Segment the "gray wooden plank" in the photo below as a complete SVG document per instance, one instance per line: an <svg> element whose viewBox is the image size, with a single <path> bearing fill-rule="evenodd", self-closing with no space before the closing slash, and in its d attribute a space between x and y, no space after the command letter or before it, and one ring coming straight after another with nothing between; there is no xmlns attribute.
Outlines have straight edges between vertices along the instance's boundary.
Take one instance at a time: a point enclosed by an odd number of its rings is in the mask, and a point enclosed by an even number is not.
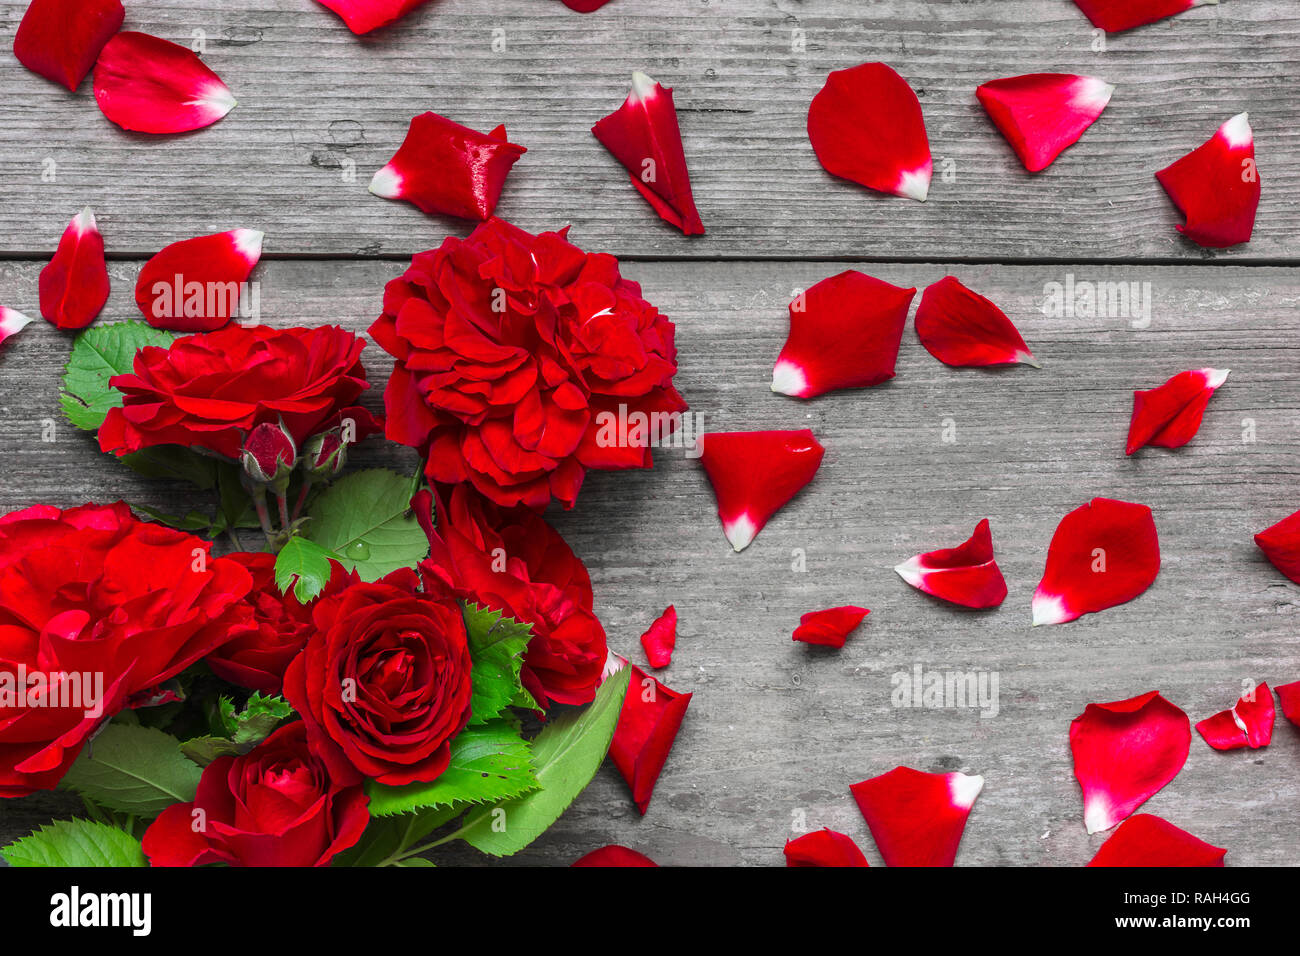
<svg viewBox="0 0 1300 956"><path fill-rule="evenodd" d="M711 430L810 426L829 450L820 474L739 556L721 535L702 471L678 452L662 452L652 472L591 474L575 509L551 517L592 571L598 610L614 648L641 661L638 634L670 602L681 614L680 640L665 683L696 695L646 817L639 818L619 777L608 766L551 832L514 862L562 864L607 841L632 845L667 863L776 864L797 820L850 833L875 862L880 861L847 786L898 765L982 773L988 781L968 826L959 864L1082 865L1102 840L1085 834L1065 734L1086 702L1119 699L1157 688L1198 721L1234 701L1244 680L1300 680L1300 592L1263 561L1250 535L1296 509L1300 404L1300 271L1274 268L1122 267L1072 269L1077 281L1149 281L1153 305L1149 328L1134 330L1128 318L1056 319L1040 311L1045 283L1064 280L1068 267L957 267L954 274L1004 307L1045 366L995 371L950 369L931 359L908 330L893 383L802 403L769 392L769 369L785 337L789 293L839 269L826 263L638 264L625 269L679 326L681 390ZM188 489L142 479L94 451L87 436L61 424L52 443L40 442L42 418L57 418L57 375L69 349L66 336L36 322L0 352L0 509L119 497L176 511L201 503ZM1259 752L1216 754L1195 737L1186 769L1145 808L1229 850L1228 864L1288 864L1300 834L1300 733L1280 719L1272 746ZM1154 507L1164 565L1152 590L1130 604L1059 627L1031 629L1028 604L1059 517L1094 494L1140 501ZM276 324L336 322L363 330L377 310L382 286L401 266L374 262L271 262L259 267L265 321ZM981 517L988 517L1011 596L992 613L965 613L933 603L904 585L890 569L916 551L958 543ZM1232 368L1195 441L1182 450L1122 455L1133 388L1155 386L1177 370L1204 366ZM910 710L890 707L890 676L919 664L928 668L998 672L1001 712L988 720L969 710ZM873 609L863 629L837 654L792 644L789 633L804 611L853 601ZM9 839L69 804L46 794L0 807L0 839ZM0 264L0 301L24 308L32 297L37 264ZM134 317L130 291L137 263L112 264L115 289L105 318ZM888 265L866 270L888 281L921 286L945 274L943 265ZM357 461L411 467L413 453L370 442ZM382 382L389 363L372 354L372 377ZM807 572L791 570L795 548L806 553ZM956 424L956 443L941 441L946 418ZM447 858L475 862L470 850Z"/></svg>
<svg viewBox="0 0 1300 956"><path fill-rule="evenodd" d="M158 0L129 7L126 26L189 44L197 30L206 38L206 60L233 88L241 103L222 123L192 135L156 138L124 134L98 114L87 82L75 96L29 73L8 55L0 73L0 165L8 185L0 213L0 250L27 255L48 254L70 217L85 203L96 207L111 253L146 256L174 239L242 225L266 230L268 255L403 255L468 226L368 195L369 176L393 154L411 116L429 108L483 130L502 121L529 152L514 169L498 212L528 229L554 228L569 222L579 243L625 256L703 258L1033 259L1294 260L1299 256L1300 136L1290 79L1300 74L1300 16L1287 0L1229 0L1111 38L1095 53L1092 26L1068 0L886 0L866 5L850 0L724 0L696 5L670 0L617 0L595 15L577 15L554 0L439 0L365 39L354 38L331 13L309 0ZM807 106L829 71L877 58L892 64L910 80L922 100L936 162L954 181L937 179L927 204L877 196L822 171L804 133ZM644 69L676 89L684 140L708 236L688 241L656 218L587 129L622 101L633 69ZM1264 190L1254 240L1222 254L1202 251L1174 232L1177 215L1151 174L1208 138L1222 121L1244 109L1253 117ZM1101 75L1119 88L1104 118L1042 175L1027 176L973 99L977 84L998 77L1045 70ZM0 42L6 47L24 8L22 0L0 2ZM494 30L503 31L505 50L493 51ZM792 51L799 30L807 50Z"/></svg>

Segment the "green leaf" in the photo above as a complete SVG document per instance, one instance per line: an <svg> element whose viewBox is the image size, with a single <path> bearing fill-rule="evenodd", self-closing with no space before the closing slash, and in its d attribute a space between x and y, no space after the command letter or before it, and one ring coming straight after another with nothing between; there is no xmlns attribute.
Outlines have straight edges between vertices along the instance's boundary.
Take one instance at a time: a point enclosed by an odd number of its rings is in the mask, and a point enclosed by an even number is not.
<svg viewBox="0 0 1300 956"><path fill-rule="evenodd" d="M186 481L203 490L213 489L216 485L219 462L215 459L179 445L164 445L144 449L135 453L123 456L119 460L138 473L146 477Z"/></svg>
<svg viewBox="0 0 1300 956"><path fill-rule="evenodd" d="M206 735L193 738L180 743L180 749L183 754L201 766L206 766L220 756L246 754L272 733L283 720L293 714L293 709L282 697L266 696L254 691L242 711L236 713L233 701L226 697L219 698L216 719L224 736Z"/></svg>
<svg viewBox="0 0 1300 956"><path fill-rule="evenodd" d="M54 822L0 849L0 854L11 867L143 867L148 865L139 840L117 828L93 820L73 819Z"/></svg>
<svg viewBox="0 0 1300 956"><path fill-rule="evenodd" d="M297 600L304 604L316 597L327 584L331 574L331 559L340 560L337 555L308 539L295 535L288 540L277 556L274 568L275 583L282 593L286 593L291 586Z"/></svg>
<svg viewBox="0 0 1300 956"><path fill-rule="evenodd" d="M472 679L471 724L480 724L496 717L523 695L528 700L520 706L536 706L519 681L523 654L532 635L531 625L503 616L501 612L464 602L463 607L472 661Z"/></svg>
<svg viewBox="0 0 1300 956"><path fill-rule="evenodd" d="M551 720L533 742L533 765L540 788L524 795L495 805L473 808L466 816L460 832L462 838L481 851L492 856L511 855L525 848L554 823L592 779L608 751L627 690L631 668L625 667L605 681L597 692L595 700L583 710L565 713Z"/></svg>
<svg viewBox="0 0 1300 956"><path fill-rule="evenodd" d="M526 793L536 788L538 782L530 764L529 744L519 735L518 726L513 721L499 720L480 726L466 727L451 743L450 764L434 782L387 786L368 781L369 808L372 816L388 816L426 807L436 808L462 804L492 802Z"/></svg>
<svg viewBox="0 0 1300 956"><path fill-rule="evenodd" d="M119 323L96 325L86 329L77 336L62 378L63 386L60 402L67 418L76 427L91 431L98 429L110 409L122 405L122 393L107 384L112 376L132 372L136 351L146 346L168 346L175 339L169 332L154 329L139 320Z"/></svg>
<svg viewBox="0 0 1300 956"><path fill-rule="evenodd" d="M166 513L148 506L137 504L133 504L132 510L149 518L158 523L184 531L203 531L209 528L213 522L207 516L197 511L192 511L183 516Z"/></svg>
<svg viewBox="0 0 1300 956"><path fill-rule="evenodd" d="M370 469L354 473L335 482L317 497L309 510L308 537L326 549L335 552L348 570L356 569L363 581L373 581L401 567L415 567L428 553L428 541L414 516L409 514L411 478L386 469Z"/></svg>
<svg viewBox="0 0 1300 956"><path fill-rule="evenodd" d="M201 772L200 768L180 753L177 739L157 729L138 725L110 723L82 752L59 784L112 809L144 816L155 815L174 803L193 801Z"/></svg>

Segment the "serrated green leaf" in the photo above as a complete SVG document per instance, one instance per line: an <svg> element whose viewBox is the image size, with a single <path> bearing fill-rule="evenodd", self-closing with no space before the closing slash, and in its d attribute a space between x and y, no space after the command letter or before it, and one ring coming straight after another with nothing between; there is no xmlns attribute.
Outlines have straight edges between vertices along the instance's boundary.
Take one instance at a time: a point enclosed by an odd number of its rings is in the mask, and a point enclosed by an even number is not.
<svg viewBox="0 0 1300 956"><path fill-rule="evenodd" d="M282 593L286 593L291 587L298 601L305 604L314 598L323 590L331 575L331 559L339 560L338 555L323 548L314 541L295 535L283 547L277 556L274 568L275 583Z"/></svg>
<svg viewBox="0 0 1300 956"><path fill-rule="evenodd" d="M598 690L594 701L584 709L563 714L550 721L533 742L533 764L539 788L522 796L490 806L475 807L467 813L459 833L462 838L480 851L493 856L511 855L525 848L554 823L592 779L609 749L630 678L631 667L626 667L606 679ZM502 820L505 826L493 825Z"/></svg>
<svg viewBox="0 0 1300 956"><path fill-rule="evenodd" d="M148 865L139 840L120 829L92 820L74 819L54 822L0 849L0 854L11 867L143 867Z"/></svg>
<svg viewBox="0 0 1300 956"><path fill-rule="evenodd" d="M435 781L388 787L368 780L369 809L372 816L388 816L426 807L435 808L496 801L528 792L538 785L531 766L529 745L519 734L517 725L513 721L499 720L480 726L466 727L451 743L450 764Z"/></svg>
<svg viewBox="0 0 1300 956"><path fill-rule="evenodd" d="M78 793L114 810L145 816L155 815L172 804L193 801L201 772L200 768L181 753L176 738L156 729L138 725L110 723L82 752L63 778L60 786Z"/></svg>
<svg viewBox="0 0 1300 956"><path fill-rule="evenodd" d="M199 512L192 511L183 516L166 513L148 506L133 503L132 510L139 514L146 516L154 521L179 530L188 531L202 531L208 529L212 524L211 519Z"/></svg>
<svg viewBox="0 0 1300 956"><path fill-rule="evenodd" d="M416 566L428 553L428 541L414 516L409 514L411 478L386 469L370 469L354 473L335 482L318 496L309 509L310 522L306 531L307 537L336 554L348 570L355 569L364 581L374 581L399 568Z"/></svg>
<svg viewBox="0 0 1300 956"><path fill-rule="evenodd" d="M532 702L519 681L523 655L532 634L531 625L503 616L501 612L462 602L471 655L473 693L471 702L472 724L480 724L497 717L523 695Z"/></svg>
<svg viewBox="0 0 1300 956"><path fill-rule="evenodd" d="M408 857L394 864L399 867L417 867L421 868L430 867L436 867L436 864L429 860L418 856Z"/></svg>
<svg viewBox="0 0 1300 956"><path fill-rule="evenodd" d="M122 394L107 384L112 376L132 371L136 351L146 346L168 346L174 339L171 333L153 328L139 320L93 326L82 331L76 338L62 379L63 387L60 403L69 421L76 427L91 431L98 429L109 410L122 404Z"/></svg>
<svg viewBox="0 0 1300 956"><path fill-rule="evenodd" d="M215 459L179 445L165 445L148 448L119 458L121 462L145 477L186 481L203 490L212 490L216 485L218 468L221 463Z"/></svg>
<svg viewBox="0 0 1300 956"><path fill-rule="evenodd" d="M224 736L205 735L192 738L180 744L181 753L201 766L206 766L220 756L246 754L272 733L282 721L293 714L293 709L283 698L254 692L242 711L236 712L234 702L228 697L219 698L216 719Z"/></svg>

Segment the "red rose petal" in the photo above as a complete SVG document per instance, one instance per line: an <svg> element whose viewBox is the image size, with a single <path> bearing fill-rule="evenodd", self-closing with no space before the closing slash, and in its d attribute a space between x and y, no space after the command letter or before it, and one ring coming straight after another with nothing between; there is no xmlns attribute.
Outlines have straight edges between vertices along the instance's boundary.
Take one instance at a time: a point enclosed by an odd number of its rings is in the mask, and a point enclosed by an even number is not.
<svg viewBox="0 0 1300 956"><path fill-rule="evenodd" d="M1198 723L1195 728L1212 748L1223 751L1245 748L1258 749L1268 745L1271 739L1275 716L1275 711L1272 694L1266 682L1262 682L1254 690L1244 694L1230 710L1222 711Z"/></svg>
<svg viewBox="0 0 1300 956"><path fill-rule="evenodd" d="M1155 173L1157 180L1187 221L1175 228L1202 247L1223 248L1248 241L1251 237L1261 190L1248 114L1243 112L1226 121L1207 142L1169 166Z"/></svg>
<svg viewBox="0 0 1300 956"><path fill-rule="evenodd" d="M814 477L825 451L808 429L794 431L710 433L699 436L700 458L714 491L725 536L737 553L748 546L770 518Z"/></svg>
<svg viewBox="0 0 1300 956"><path fill-rule="evenodd" d="M951 366L983 366L1022 363L1041 368L1012 322L993 302L969 289L952 276L946 276L925 289L915 317L915 327L922 345L937 359Z"/></svg>
<svg viewBox="0 0 1300 956"><path fill-rule="evenodd" d="M612 759L631 789L633 798L641 814L646 814L654 787L666 761L693 694L682 694L672 690L634 665L627 665L632 667L631 682L627 691L609 752Z"/></svg>
<svg viewBox="0 0 1300 956"><path fill-rule="evenodd" d="M429 0L316 0L339 16L354 34L362 35L394 22Z"/></svg>
<svg viewBox="0 0 1300 956"><path fill-rule="evenodd" d="M1283 715L1293 724L1300 728L1300 681L1282 685L1275 688Z"/></svg>
<svg viewBox="0 0 1300 956"><path fill-rule="evenodd" d="M0 343L2 343L25 328L32 320L21 312L6 306L0 306Z"/></svg>
<svg viewBox="0 0 1300 956"><path fill-rule="evenodd" d="M786 843L784 849L787 867L869 867L867 859L852 839L843 833L824 828L803 835Z"/></svg>
<svg viewBox="0 0 1300 956"><path fill-rule="evenodd" d="M159 134L180 133L208 126L224 117L237 104L234 96L221 79L187 48L144 33L126 31L116 35L104 46L96 64L93 83L95 96L100 109L109 120L129 131Z"/></svg>
<svg viewBox="0 0 1300 956"><path fill-rule="evenodd" d="M15 56L27 69L74 91L90 70L103 47L121 28L124 18L124 8L119 0L32 0L16 32L13 47Z"/></svg>
<svg viewBox="0 0 1300 956"><path fill-rule="evenodd" d="M868 825L886 865L938 867L953 865L969 814L984 784L984 777L957 773L927 773L904 767L899 767L887 773L852 785L850 789Z"/></svg>
<svg viewBox="0 0 1300 956"><path fill-rule="evenodd" d="M1144 505L1097 497L1067 514L1059 524L1050 544L1044 573L1032 599L1033 625L1061 623L1132 600L1151 586L1159 571L1160 557L1157 533L1150 508Z"/></svg>
<svg viewBox="0 0 1300 956"><path fill-rule="evenodd" d="M588 13L599 9L610 1L608 0L563 0L564 4L571 9L583 13Z"/></svg>
<svg viewBox="0 0 1300 956"><path fill-rule="evenodd" d="M1134 404L1126 446L1126 454L1130 455L1147 445L1176 449L1188 443L1199 429L1205 409L1213 393L1228 378L1229 370L1204 369L1180 372L1157 388L1134 391Z"/></svg>
<svg viewBox="0 0 1300 956"><path fill-rule="evenodd" d="M592 126L592 133L628 171L631 182L662 218L688 235L703 235L705 230L695 205L671 88L664 87L643 73L633 73L631 92L621 107Z"/></svg>
<svg viewBox="0 0 1300 956"><path fill-rule="evenodd" d="M1087 866L1092 867L1222 867L1226 850L1215 847L1158 817L1150 814L1137 814L1124 821L1104 843Z"/></svg>
<svg viewBox="0 0 1300 956"><path fill-rule="evenodd" d="M828 172L882 192L925 201L932 176L932 159L919 101L905 79L886 64L876 62L830 73L822 90L813 98L807 118L808 136L820 162Z"/></svg>
<svg viewBox="0 0 1300 956"><path fill-rule="evenodd" d="M1109 32L1123 31L1177 14L1204 3L1217 3L1219 0L1075 0L1076 4L1095 26Z"/></svg>
<svg viewBox="0 0 1300 956"><path fill-rule="evenodd" d="M38 283L41 313L46 320L61 329L82 329L97 317L107 300L111 288L104 256L104 242L97 228L93 211L88 207L71 221L62 236L54 256L40 274Z"/></svg>
<svg viewBox="0 0 1300 956"><path fill-rule="evenodd" d="M810 398L835 389L872 387L893 377L902 334L915 289L903 289L851 269L817 283L789 304L790 333L773 369L772 391L796 397Z"/></svg>
<svg viewBox="0 0 1300 956"><path fill-rule="evenodd" d="M1273 565L1293 582L1300 584L1300 512L1299 510L1254 536L1254 541Z"/></svg>
<svg viewBox="0 0 1300 956"><path fill-rule="evenodd" d="M849 634L858 627L870 611L865 608L854 606L842 606L824 610L809 612L801 616L800 625L793 631L793 641L842 648Z"/></svg>
<svg viewBox="0 0 1300 956"><path fill-rule="evenodd" d="M659 618L654 621L640 639L651 667L657 669L670 665L675 644L678 617L674 606L670 605Z"/></svg>
<svg viewBox="0 0 1300 956"><path fill-rule="evenodd" d="M612 844L592 851L571 864L571 867L656 867L659 865L645 855L622 845Z"/></svg>
<svg viewBox="0 0 1300 956"><path fill-rule="evenodd" d="M431 112L426 112L411 119L405 139L392 159L373 176L369 192L387 199L405 199L427 213L440 213L468 219L485 220L492 215L510 169L526 149L507 141L504 126L499 126L488 134L482 134Z"/></svg>
<svg viewBox="0 0 1300 956"><path fill-rule="evenodd" d="M1074 761L1074 773L1082 788L1085 824L1089 833L1108 829L1120 822L1173 779L1183 767L1190 749L1191 729L1187 714L1154 691L1126 700L1102 704L1091 703L1070 724L1069 739Z"/></svg>
<svg viewBox="0 0 1300 956"><path fill-rule="evenodd" d="M222 327L238 312L239 299L249 275L261 257L263 232L251 229L235 229L226 232L179 241L167 246L145 263L136 284L134 300L150 325L163 329L188 332L212 331Z"/></svg>
<svg viewBox="0 0 1300 956"><path fill-rule="evenodd" d="M960 546L922 553L895 567L895 571L909 584L923 592L961 606L978 609L992 608L1002 604L1007 594L1006 582L994 558L989 520L983 519L977 524L971 537Z"/></svg>
<svg viewBox="0 0 1300 956"><path fill-rule="evenodd" d="M1050 165L1061 152L1074 143L1098 119L1110 100L1114 87L1098 78L1062 73L1037 73L989 81L977 88L976 95L992 121L1014 150L1028 172L1038 172Z"/></svg>

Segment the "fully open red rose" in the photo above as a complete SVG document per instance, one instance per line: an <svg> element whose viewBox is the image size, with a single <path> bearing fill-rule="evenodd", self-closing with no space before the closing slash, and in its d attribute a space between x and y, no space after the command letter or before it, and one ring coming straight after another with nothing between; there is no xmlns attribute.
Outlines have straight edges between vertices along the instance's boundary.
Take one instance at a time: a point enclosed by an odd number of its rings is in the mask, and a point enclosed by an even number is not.
<svg viewBox="0 0 1300 956"><path fill-rule="evenodd" d="M283 726L246 755L216 758L203 772L194 802L170 805L143 834L143 849L153 866L195 866L218 863L240 866L321 866L358 841L369 820L366 797L360 785L340 786L310 746L306 726L300 721Z"/></svg>
<svg viewBox="0 0 1300 956"><path fill-rule="evenodd" d="M572 507L587 468L650 467L653 438L669 434L686 405L671 383L677 367L673 324L641 297L639 284L623 279L613 256L583 253L560 233L529 234L499 219L489 219L466 239L448 238L439 249L417 254L404 275L386 285L383 313L369 331L375 342L398 359L386 390L387 438L421 449L427 456L426 474L436 482L469 483L501 505L543 508L553 497Z"/></svg>
<svg viewBox="0 0 1300 956"><path fill-rule="evenodd" d="M421 591L419 575L409 569L401 569L374 583L362 583L354 576L336 575L312 607L316 631L285 673L283 694L303 717L313 748L322 756L335 779L346 782L366 777L391 785L432 781L448 767L451 740L464 728L471 715L471 662L463 614L457 601Z"/></svg>
<svg viewBox="0 0 1300 956"><path fill-rule="evenodd" d="M380 423L354 402L368 385L360 357L365 342L339 327L277 329L232 325L221 330L178 338L169 348L145 347L136 354L133 374L114 376L109 383L124 394L123 407L111 409L97 432L101 449L119 456L162 444L205 449L232 460L239 458L245 437L256 425L283 423L298 448L310 437L351 419L357 440L380 429Z"/></svg>
<svg viewBox="0 0 1300 956"><path fill-rule="evenodd" d="M0 796L22 796L57 784L97 728L138 694L165 681L221 644L248 632L250 611L242 600L251 587L250 574L235 561L209 557L210 544L188 534L136 520L124 502L106 506L88 505L65 511L42 505L0 517L0 670L7 693L0 693Z"/></svg>
<svg viewBox="0 0 1300 956"><path fill-rule="evenodd" d="M421 492L411 504L430 536L431 554L421 570L442 580L460 596L532 625L533 636L528 646L521 675L524 686L544 708L550 703L581 704L592 701L608 654L604 629L594 614L591 581L585 565L573 553L561 536L540 516L526 508L504 509L461 484L439 494L436 530L428 524L430 509L429 492Z"/></svg>

